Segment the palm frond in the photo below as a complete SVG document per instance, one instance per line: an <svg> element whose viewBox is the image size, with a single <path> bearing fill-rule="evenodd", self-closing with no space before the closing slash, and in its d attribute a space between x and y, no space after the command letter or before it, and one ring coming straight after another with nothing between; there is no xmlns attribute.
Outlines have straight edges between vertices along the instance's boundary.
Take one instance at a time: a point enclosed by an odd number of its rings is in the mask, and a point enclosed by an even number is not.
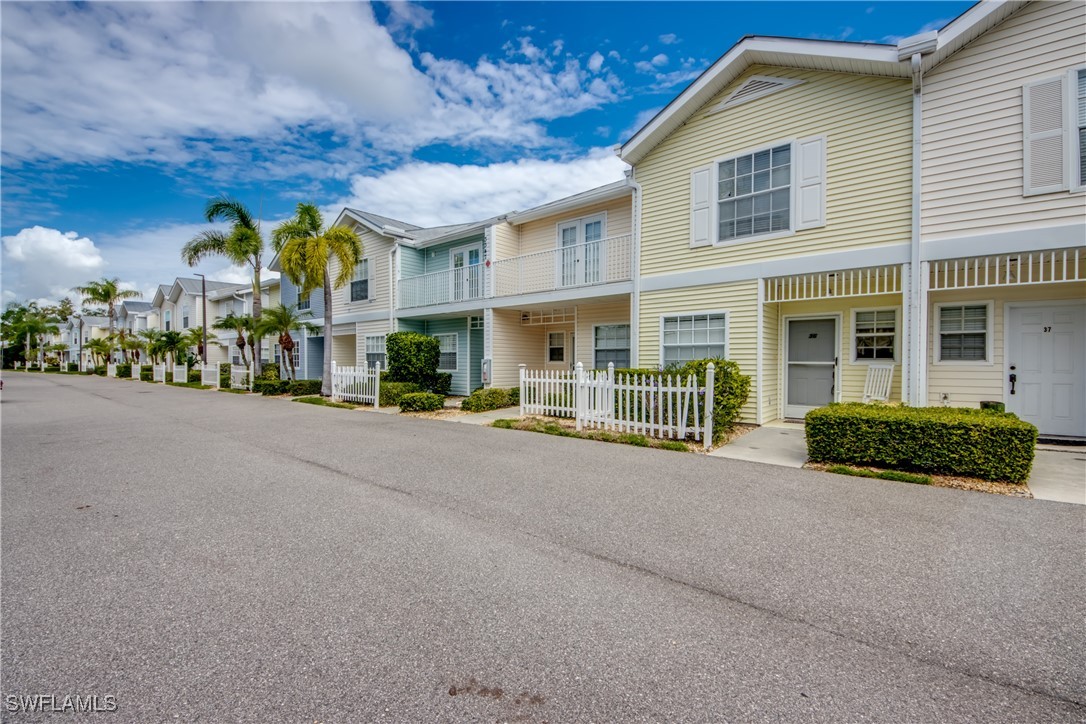
<svg viewBox="0 0 1086 724"><path fill-rule="evenodd" d="M227 195L223 195L209 200L205 207L205 218L208 222L225 221L234 226L240 226L254 231L258 230L257 224L246 206L239 201Z"/></svg>
<svg viewBox="0 0 1086 724"><path fill-rule="evenodd" d="M201 232L183 246L181 252L181 259L191 267L197 265L200 261L209 256L226 254L227 237L223 232L216 230L207 230Z"/></svg>

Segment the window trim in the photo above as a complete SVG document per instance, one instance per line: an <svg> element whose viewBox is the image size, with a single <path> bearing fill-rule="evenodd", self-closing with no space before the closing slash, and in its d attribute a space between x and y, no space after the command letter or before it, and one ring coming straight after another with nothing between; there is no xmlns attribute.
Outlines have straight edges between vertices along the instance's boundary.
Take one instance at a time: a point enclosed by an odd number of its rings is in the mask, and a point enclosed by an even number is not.
<svg viewBox="0 0 1086 724"><path fill-rule="evenodd" d="M568 341L569 330L565 329L546 329L544 339L544 368L547 365L569 365L569 360L566 359L566 352L569 346ZM562 341L563 359L556 361L550 360L550 351L552 348L550 337L553 334L562 334Z"/></svg>
<svg viewBox="0 0 1086 724"><path fill-rule="evenodd" d="M902 306L882 306L880 307L855 307L851 308L850 329L850 363L854 365L866 365L884 363L892 361L896 364L900 364L901 360L900 352L902 331L901 327L902 313ZM881 311L893 311L895 315L895 325L893 355L892 360L882 359L857 359L856 330L857 314L861 312L879 312Z"/></svg>
<svg viewBox="0 0 1086 724"><path fill-rule="evenodd" d="M658 366L666 366L664 351L664 320L669 317L699 316L704 315L724 315L724 351L723 358L729 358L730 348L730 330L731 312L727 308L707 311L702 310L686 311L674 311L659 315L658 338ZM631 337L631 346L634 341Z"/></svg>
<svg viewBox="0 0 1086 724"><path fill-rule="evenodd" d="M460 358L459 351L459 335L457 332L443 333L431 335L440 341L444 337L451 337L454 339L456 359L456 367L452 368L442 368L440 359L442 354L439 351L439 358L437 371L439 372L454 373L458 371Z"/></svg>
<svg viewBox="0 0 1086 724"><path fill-rule="evenodd" d="M796 235L797 171L797 152L798 138L793 137L723 155L710 161L710 245L715 248L725 247L757 241L765 241ZM772 149L784 145L789 145L791 150L789 193L790 212L788 229L747 236L740 238L721 241L719 237L719 165L726 161ZM823 168L823 178L825 175L825 168Z"/></svg>
<svg viewBox="0 0 1086 724"><path fill-rule="evenodd" d="M599 220L602 222L601 227L601 235L600 240L608 239L607 228L607 210L601 212L564 219L555 223L555 249L562 249L561 240L561 232L562 228L571 224L577 224L578 236L577 244L585 244L582 233L584 223Z"/></svg>
<svg viewBox="0 0 1086 724"><path fill-rule="evenodd" d="M183 303L182 308L182 322L181 329L188 329L190 320L189 315L189 305Z"/></svg>
<svg viewBox="0 0 1086 724"><path fill-rule="evenodd" d="M303 307L302 291L302 287L297 287L296 302L296 311L302 311L311 310L312 306L311 298L312 292L306 295L305 294L304 305Z"/></svg>
<svg viewBox="0 0 1086 724"><path fill-rule="evenodd" d="M628 355L632 365L633 339L633 325L629 322L605 322L592 325L592 369L601 369L597 366L596 357L597 348L596 337L596 332L599 327L620 326L626 326L629 330L629 340Z"/></svg>
<svg viewBox="0 0 1086 724"><path fill-rule="evenodd" d="M355 266L351 280L346 286L347 304L355 304L363 302L374 302L375 296L371 288L373 279L371 258L369 256L360 258ZM359 299L352 299L352 288L354 283L360 281L366 281L366 296ZM359 276L359 269L364 265L365 267L365 278Z"/></svg>
<svg viewBox="0 0 1086 724"><path fill-rule="evenodd" d="M366 334L363 340L363 355L365 359L365 363L367 367L370 365L369 358L369 354L379 354L376 352L371 352L369 348L371 339L375 339L379 338L383 340L381 352L380 353L384 359L380 365L380 369L387 370L387 334Z"/></svg>
<svg viewBox="0 0 1086 724"><path fill-rule="evenodd" d="M994 326L994 300L965 300L938 302L934 303L932 309L932 332L933 338L931 346L933 359L932 364L938 366L990 366L994 365L993 348ZM985 335L986 358L982 360L942 360L941 308L948 307L981 306L986 306L987 311Z"/></svg>

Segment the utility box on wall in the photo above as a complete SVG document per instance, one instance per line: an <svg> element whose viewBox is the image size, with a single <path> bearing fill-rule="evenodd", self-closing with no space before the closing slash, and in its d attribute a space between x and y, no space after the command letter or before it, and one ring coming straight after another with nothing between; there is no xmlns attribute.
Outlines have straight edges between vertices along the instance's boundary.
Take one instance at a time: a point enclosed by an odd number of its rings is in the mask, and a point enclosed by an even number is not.
<svg viewBox="0 0 1086 724"><path fill-rule="evenodd" d="M491 380L492 366L492 358L483 358L481 361L481 381L484 386L488 386Z"/></svg>

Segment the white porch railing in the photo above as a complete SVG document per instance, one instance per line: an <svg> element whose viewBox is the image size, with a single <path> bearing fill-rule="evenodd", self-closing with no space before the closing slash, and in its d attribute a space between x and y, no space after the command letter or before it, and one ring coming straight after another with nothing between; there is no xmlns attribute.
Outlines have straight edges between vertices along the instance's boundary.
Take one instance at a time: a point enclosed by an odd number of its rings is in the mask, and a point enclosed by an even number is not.
<svg viewBox="0 0 1086 724"><path fill-rule="evenodd" d="M152 378L154 383L165 383L166 379L166 370L167 366L164 364L153 365L153 373Z"/></svg>
<svg viewBox="0 0 1086 724"><path fill-rule="evenodd" d="M901 293L901 275L899 266L885 266L797 275L766 279L766 302L778 302L797 301L896 293Z"/></svg>
<svg viewBox="0 0 1086 724"><path fill-rule="evenodd" d="M1083 249L1064 249L1059 250L937 261L930 262L930 290L941 290L986 287L1017 286L1081 281L1086 280L1086 259L1082 259Z"/></svg>
<svg viewBox="0 0 1086 724"><path fill-rule="evenodd" d="M494 261L494 296L499 297L624 281L632 279L632 235L624 235Z"/></svg>
<svg viewBox="0 0 1086 724"><path fill-rule="evenodd" d="M685 378L669 375L615 375L613 363L605 370L585 371L581 362L573 372L555 371L529 371L523 364L520 368L521 415L536 414L575 418L578 431L585 427L639 433L651 437L683 440L689 437L702 442L706 450L711 446L713 434L713 396L716 368L711 362L707 368L704 388L700 387L694 374Z"/></svg>
<svg viewBox="0 0 1086 724"><path fill-rule="evenodd" d="M133 363L131 366L131 379L135 380L139 380L141 375L142 368L142 364Z"/></svg>
<svg viewBox="0 0 1086 724"><path fill-rule="evenodd" d="M107 363L107 377L113 378L117 377L117 363Z"/></svg>
<svg viewBox="0 0 1086 724"><path fill-rule="evenodd" d="M187 364L173 364L173 374L172 381L175 383L187 383L187 378L188 368Z"/></svg>
<svg viewBox="0 0 1086 724"><path fill-rule="evenodd" d="M346 401L372 405L376 409L379 403L380 373L380 365L366 366L339 366L332 360L331 370L332 378L332 401Z"/></svg>
<svg viewBox="0 0 1086 724"><path fill-rule="evenodd" d="M201 385L218 388L220 384L220 379L219 366L216 364L205 364L200 366L201 376Z"/></svg>
<svg viewBox="0 0 1086 724"><path fill-rule="evenodd" d="M252 391L252 375L251 368L244 365L236 365L232 364L230 370L230 383L231 389L243 389Z"/></svg>
<svg viewBox="0 0 1086 724"><path fill-rule="evenodd" d="M399 283L399 308L411 308L476 300L486 297L486 269L481 263L402 279Z"/></svg>

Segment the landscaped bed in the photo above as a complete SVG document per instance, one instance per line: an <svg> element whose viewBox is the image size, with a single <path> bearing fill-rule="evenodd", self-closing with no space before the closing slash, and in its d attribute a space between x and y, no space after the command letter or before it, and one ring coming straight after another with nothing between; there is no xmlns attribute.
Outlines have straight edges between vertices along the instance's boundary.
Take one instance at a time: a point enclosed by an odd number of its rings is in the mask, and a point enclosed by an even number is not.
<svg viewBox="0 0 1086 724"><path fill-rule="evenodd" d="M922 476L928 478L930 482L926 483L932 486L989 493L1030 499L1034 497L1026 485L1021 484L992 481L975 478L933 474ZM850 467L853 472L847 474L858 475L864 477L879 477L878 473L896 473L897 471L874 467L842 466L838 464L809 462L804 465L805 468L827 472L838 472L831 468L842 467ZM875 475L863 475L861 471L869 471Z"/></svg>
<svg viewBox="0 0 1086 724"><path fill-rule="evenodd" d="M575 421L571 419L559 418L529 417L497 420L490 426L505 429L521 430L566 437L574 437L584 439L685 452L700 452L704 448L700 442L692 442L669 439L658 439L636 433L591 429L577 431Z"/></svg>

